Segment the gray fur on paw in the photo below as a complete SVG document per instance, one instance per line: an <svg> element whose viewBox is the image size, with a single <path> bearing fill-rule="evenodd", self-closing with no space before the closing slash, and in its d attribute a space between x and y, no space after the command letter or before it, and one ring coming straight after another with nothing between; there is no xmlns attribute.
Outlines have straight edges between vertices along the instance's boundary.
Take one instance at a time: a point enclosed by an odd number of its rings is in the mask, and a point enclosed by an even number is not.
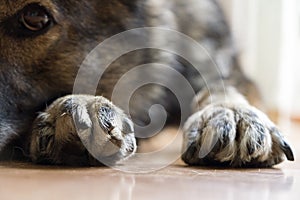
<svg viewBox="0 0 300 200"><path fill-rule="evenodd" d="M265 114L253 107L248 105L238 106L216 105L210 105L191 116L186 123L184 129L184 142L182 159L187 163L193 165L215 165L239 167L268 167L282 162L286 156L288 160L294 160L293 154L290 147L274 124L268 118Z"/></svg>
<svg viewBox="0 0 300 200"><path fill-rule="evenodd" d="M109 165L128 157L134 153L136 149L136 143L133 129L133 125L130 119L118 108L105 98L85 95L71 95L59 99L52 104L45 112L39 114L34 124L30 147L30 153L33 161L41 163L68 164L74 165L101 164Z"/></svg>

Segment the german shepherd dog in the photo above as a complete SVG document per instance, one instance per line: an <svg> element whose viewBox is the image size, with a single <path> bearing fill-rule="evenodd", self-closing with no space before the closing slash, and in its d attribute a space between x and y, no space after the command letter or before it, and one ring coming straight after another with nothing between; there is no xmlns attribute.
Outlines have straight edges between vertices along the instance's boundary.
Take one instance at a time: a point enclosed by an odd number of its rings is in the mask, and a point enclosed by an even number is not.
<svg viewBox="0 0 300 200"><path fill-rule="evenodd" d="M16 157L16 149L21 149L32 161L37 163L71 165L88 165L101 164L101 158L106 162L115 163L134 154L137 148L135 134L142 134L137 130L134 134L134 124L144 125L152 122L148 112L152 105L159 104L164 106L170 122L176 121L183 112L191 112L183 128L183 141L182 160L190 165L219 165L231 167L269 167L279 163L286 159L294 160L292 150L275 125L259 110L255 108L253 102L260 96L253 83L244 75L237 62L237 56L224 15L216 0L84 0L80 1L34 0L0 0L0 150L2 159ZM203 54L177 42L167 43L172 36L167 34L157 35L153 34L144 40L148 43L164 43L181 48L197 62L197 66L208 74L206 77L196 71L189 61L171 52L148 48L133 51L119 57L105 70L94 95L83 88L80 93L74 94L74 84L81 65L89 54L98 44L115 35L125 31L145 27L158 27L179 32L191 38L205 48L221 73L216 74L211 63ZM193 109L189 111L189 107L181 108L174 94L165 87L155 84L144 85L134 92L130 99L128 110L121 100L111 103L112 93L116 84L121 77L135 66L151 62L167 64L182 75L191 85L196 95L189 97L189 103ZM164 73L163 66L160 71L148 69L132 79L152 77L156 80L160 78L175 85L178 80L170 73ZM92 57L90 75L100 70L101 55ZM88 76L80 82L88 88L91 82ZM125 89L135 82L129 80L127 84L123 85ZM203 148L210 151L203 156L201 152ZM119 47L111 46L111 54ZM91 149L87 150L86 145L90 145ZM186 91L183 87L182 94Z"/></svg>

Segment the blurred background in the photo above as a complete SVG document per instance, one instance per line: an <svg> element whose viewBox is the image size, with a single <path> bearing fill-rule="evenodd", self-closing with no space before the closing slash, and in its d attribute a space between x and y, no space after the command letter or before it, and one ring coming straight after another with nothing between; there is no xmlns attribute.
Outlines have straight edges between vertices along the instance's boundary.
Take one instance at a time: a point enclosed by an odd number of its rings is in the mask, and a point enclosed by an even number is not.
<svg viewBox="0 0 300 200"><path fill-rule="evenodd" d="M240 60L244 69L251 78L256 81L262 92L262 94L268 110L274 114L280 116L278 121L287 125L292 119L300 122L300 89L300 0L219 0L224 7L228 21L232 28L237 47L240 53Z"/></svg>

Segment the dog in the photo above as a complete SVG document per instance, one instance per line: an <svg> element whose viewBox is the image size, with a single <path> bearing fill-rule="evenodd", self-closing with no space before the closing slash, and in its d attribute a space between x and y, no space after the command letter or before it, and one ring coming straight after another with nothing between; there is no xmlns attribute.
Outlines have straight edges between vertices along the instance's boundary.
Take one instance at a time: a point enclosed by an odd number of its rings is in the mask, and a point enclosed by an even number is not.
<svg viewBox="0 0 300 200"><path fill-rule="evenodd" d="M152 105L159 104L165 108L168 122L178 122L182 113L189 113L182 129L183 136L182 160L189 165L241 167L270 167L287 159L295 160L291 148L278 129L263 112L254 107L255 102L259 102L259 93L254 84L244 74L237 61L238 52L235 50L230 31L222 10L216 0L88 0L78 1L30 0L18 1L0 0L0 145L1 159L21 159L22 155L17 155L16 149L21 149L34 163L64 165L94 165L106 163L114 164L133 155L137 148L135 135L144 135L135 125L146 125L161 114L154 109L152 118L148 112ZM123 37L122 41L129 45L137 41L146 43L148 48L127 52L112 62L105 71L99 64L103 61L99 51L94 51L92 59L86 61L92 50L107 39L130 30L136 30L129 38ZM190 95L185 87L180 88L180 94L188 100L188 105L181 106L176 98L176 94L159 84L146 84L131 94L128 103L122 95L137 82L149 78L175 86L181 76L190 83L194 95ZM146 68L130 76L116 93L118 97L112 104L114 87L123 76L135 67L149 63L158 63L163 64ZM176 34L196 42L206 50L198 51L178 40ZM163 45L177 49L193 60L194 64L176 53L155 49ZM97 71L104 70L101 80L96 83L95 94L91 92L95 84L94 79L90 79ZM110 45L106 53L113 54L123 45ZM77 77L83 63L87 63L88 69L81 77ZM171 66L174 73L170 73L163 65ZM74 91L74 86L77 81L80 89Z"/></svg>

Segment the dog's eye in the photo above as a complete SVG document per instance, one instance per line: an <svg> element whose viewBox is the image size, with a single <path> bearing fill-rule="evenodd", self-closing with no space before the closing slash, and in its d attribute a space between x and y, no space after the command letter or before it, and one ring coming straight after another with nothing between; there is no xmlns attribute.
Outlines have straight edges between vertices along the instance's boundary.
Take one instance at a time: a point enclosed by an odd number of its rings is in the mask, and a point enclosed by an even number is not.
<svg viewBox="0 0 300 200"><path fill-rule="evenodd" d="M52 18L49 14L45 8L37 4L33 4L26 6L20 13L20 22L24 27L30 31L36 32L39 31L43 30L49 26L52 22Z"/></svg>

